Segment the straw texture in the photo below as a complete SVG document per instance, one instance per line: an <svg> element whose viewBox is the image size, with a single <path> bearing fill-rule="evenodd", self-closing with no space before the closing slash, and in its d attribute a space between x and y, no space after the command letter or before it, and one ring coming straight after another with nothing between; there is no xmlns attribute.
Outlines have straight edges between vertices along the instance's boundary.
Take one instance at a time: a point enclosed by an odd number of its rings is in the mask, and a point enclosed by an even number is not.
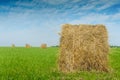
<svg viewBox="0 0 120 80"><path fill-rule="evenodd" d="M25 46L26 48L30 48L31 47L30 44L26 44Z"/></svg>
<svg viewBox="0 0 120 80"><path fill-rule="evenodd" d="M47 44L41 44L41 48L47 48Z"/></svg>
<svg viewBox="0 0 120 80"><path fill-rule="evenodd" d="M60 41L60 48L59 63L59 70L63 72L70 72L84 70L89 71L93 70L102 71L108 71L108 54L109 50L108 39L108 34L106 29L104 25L85 25L87 24L75 25L66 24L62 26L62 29Z"/></svg>
<svg viewBox="0 0 120 80"><path fill-rule="evenodd" d="M15 46L15 44L12 44L12 48L16 47Z"/></svg>

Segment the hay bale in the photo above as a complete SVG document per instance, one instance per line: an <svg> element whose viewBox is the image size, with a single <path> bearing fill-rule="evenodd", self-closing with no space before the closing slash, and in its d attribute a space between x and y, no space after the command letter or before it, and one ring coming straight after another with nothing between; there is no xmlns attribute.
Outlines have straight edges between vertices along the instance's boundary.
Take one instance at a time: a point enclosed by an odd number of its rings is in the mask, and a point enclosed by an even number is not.
<svg viewBox="0 0 120 80"><path fill-rule="evenodd" d="M41 44L41 48L47 48L47 44Z"/></svg>
<svg viewBox="0 0 120 80"><path fill-rule="evenodd" d="M26 48L30 48L31 47L30 44L26 44L25 46Z"/></svg>
<svg viewBox="0 0 120 80"><path fill-rule="evenodd" d="M16 47L15 46L15 44L12 44L12 48Z"/></svg>
<svg viewBox="0 0 120 80"><path fill-rule="evenodd" d="M104 71L108 72L108 54L109 50L108 39L108 34L106 29L104 25L84 25L86 24L80 25L74 25L66 24L62 26L62 29L60 43L60 48L59 63L59 70L63 72L70 72L83 70L92 71L90 70Z"/></svg>

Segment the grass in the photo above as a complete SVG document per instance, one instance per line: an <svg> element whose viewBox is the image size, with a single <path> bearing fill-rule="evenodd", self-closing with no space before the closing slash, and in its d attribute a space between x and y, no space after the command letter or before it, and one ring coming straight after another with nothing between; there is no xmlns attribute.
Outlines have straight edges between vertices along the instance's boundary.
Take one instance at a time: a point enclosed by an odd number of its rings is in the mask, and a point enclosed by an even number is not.
<svg viewBox="0 0 120 80"><path fill-rule="evenodd" d="M109 56L109 60L110 70L112 70L108 73L92 71L90 72L85 71L81 71L77 73L64 74L60 72L57 70L57 66L58 50L60 48L55 47L47 48L48 49L32 48L17 48L1 47L0 50L0 80L120 80L120 48L111 48Z"/></svg>

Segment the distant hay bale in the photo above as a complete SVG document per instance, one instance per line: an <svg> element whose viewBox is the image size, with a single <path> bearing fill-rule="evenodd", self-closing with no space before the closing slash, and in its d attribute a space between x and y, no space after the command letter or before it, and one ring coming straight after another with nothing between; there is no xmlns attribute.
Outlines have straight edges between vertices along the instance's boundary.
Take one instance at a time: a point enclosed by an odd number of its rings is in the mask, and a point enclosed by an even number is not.
<svg viewBox="0 0 120 80"><path fill-rule="evenodd" d="M31 47L30 44L25 44L27 45L24 47L29 48Z"/></svg>
<svg viewBox="0 0 120 80"><path fill-rule="evenodd" d="M15 46L15 44L12 44L12 48L16 47Z"/></svg>
<svg viewBox="0 0 120 80"><path fill-rule="evenodd" d="M41 44L41 48L47 48L47 44Z"/></svg>
<svg viewBox="0 0 120 80"><path fill-rule="evenodd" d="M60 43L60 53L58 63L59 61L59 70L63 72L71 72L83 70L89 71L93 70L100 71L108 71L108 54L109 50L108 39L108 34L106 29L104 25L84 25L86 24L78 25L74 25L66 24L62 26L62 29Z"/></svg>

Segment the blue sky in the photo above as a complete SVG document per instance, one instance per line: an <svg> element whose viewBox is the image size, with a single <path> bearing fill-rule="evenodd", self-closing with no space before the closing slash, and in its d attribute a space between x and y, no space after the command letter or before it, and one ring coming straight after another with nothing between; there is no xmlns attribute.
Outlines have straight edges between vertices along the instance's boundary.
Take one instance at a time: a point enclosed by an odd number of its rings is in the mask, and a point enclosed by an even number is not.
<svg viewBox="0 0 120 80"><path fill-rule="evenodd" d="M109 43L112 45L120 45L120 0L0 0L0 46L9 46L13 43L17 45L15 46L23 46L27 43L31 44L33 46L40 46L41 43L46 43L50 46L59 44L59 40L60 36L58 34L61 30L61 25L66 23L73 24L102 24L106 25L107 28L109 33Z"/></svg>

